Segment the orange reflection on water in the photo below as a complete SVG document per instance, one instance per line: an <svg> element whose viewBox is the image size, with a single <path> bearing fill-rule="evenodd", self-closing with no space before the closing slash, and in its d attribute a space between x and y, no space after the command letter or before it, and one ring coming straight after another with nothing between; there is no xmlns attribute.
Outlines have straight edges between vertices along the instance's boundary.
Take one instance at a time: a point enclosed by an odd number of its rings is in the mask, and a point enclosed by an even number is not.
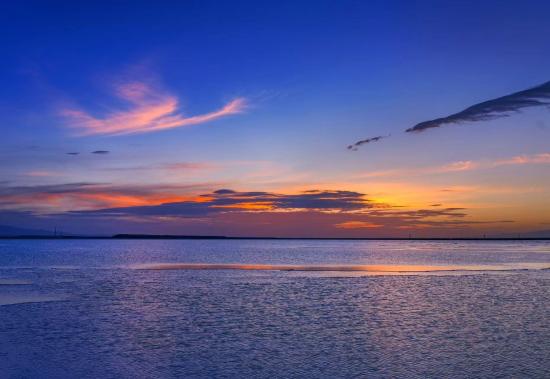
<svg viewBox="0 0 550 379"><path fill-rule="evenodd" d="M133 266L133 268L143 270L261 270L284 271L324 271L347 272L399 273L408 272L430 272L453 271L502 271L532 269L547 269L549 264L525 264L517 266L497 265L440 265L436 266L432 265L281 265L259 264L221 264L199 263L153 263Z"/></svg>

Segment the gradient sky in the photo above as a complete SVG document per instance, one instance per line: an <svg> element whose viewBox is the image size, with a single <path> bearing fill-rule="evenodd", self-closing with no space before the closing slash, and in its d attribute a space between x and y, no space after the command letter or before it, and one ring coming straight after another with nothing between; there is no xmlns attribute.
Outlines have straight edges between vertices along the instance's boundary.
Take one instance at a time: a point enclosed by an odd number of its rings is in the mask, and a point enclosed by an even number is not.
<svg viewBox="0 0 550 379"><path fill-rule="evenodd" d="M418 123L449 116L473 105L537 86L550 80L550 41L549 1L230 1L200 1L181 2L95 1L3 2L0 6L0 83L0 126L3 142L0 146L0 224L85 234L148 233L271 236L369 237L514 235L550 229L550 107L526 107L489 120L457 122L415 133L404 132ZM350 150L347 145L376 136L388 136Z"/></svg>

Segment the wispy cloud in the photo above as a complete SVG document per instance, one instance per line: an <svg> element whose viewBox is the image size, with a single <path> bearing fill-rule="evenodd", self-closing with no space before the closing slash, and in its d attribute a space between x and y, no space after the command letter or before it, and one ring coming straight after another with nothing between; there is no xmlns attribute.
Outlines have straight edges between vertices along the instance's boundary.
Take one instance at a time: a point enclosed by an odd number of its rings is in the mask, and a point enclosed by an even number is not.
<svg viewBox="0 0 550 379"><path fill-rule="evenodd" d="M206 201L203 197L199 198L194 194L199 190L203 190L205 186L211 187L205 184L187 185L114 185L106 183L72 183L45 185L17 186L4 185L0 183L0 209L14 209L35 211L41 213L54 213L72 210L95 209L110 207L121 207L132 206L155 205L172 202L187 201Z"/></svg>
<svg viewBox="0 0 550 379"><path fill-rule="evenodd" d="M531 165L529 164L550 164L550 153L539 153L541 154L523 155L514 156L510 158L500 159L489 161L459 161L433 169L437 172L447 172L466 171L480 169L489 169L504 166Z"/></svg>
<svg viewBox="0 0 550 379"><path fill-rule="evenodd" d="M388 136L390 135L386 136L379 136L373 137L358 141L357 142L353 144L348 146L347 149L354 151L357 151L360 146L362 145L369 144L371 143L380 141L382 139L390 137Z"/></svg>
<svg viewBox="0 0 550 379"><path fill-rule="evenodd" d="M457 113L444 117L422 122L406 130L406 132L421 132L431 128L437 128L445 125L462 123L467 122L486 121L508 116L513 112L518 112L524 108L533 107L546 106L550 105L550 81L541 85L525 90L517 92L501 97L476 104L465 109Z"/></svg>
<svg viewBox="0 0 550 379"><path fill-rule="evenodd" d="M370 172L360 176L364 178L385 177L420 175L442 174L449 173L465 172L474 170L489 169L505 166L512 166L536 164L550 164L550 153L539 153L541 154L524 155L520 155L502 159L473 161L472 160L458 161L439 166L424 167L418 168L394 169Z"/></svg>
<svg viewBox="0 0 550 379"><path fill-rule="evenodd" d="M174 163L169 163L159 166L159 168L176 171L183 170L200 170L216 168L217 167L214 163L206 162L176 162Z"/></svg>
<svg viewBox="0 0 550 379"><path fill-rule="evenodd" d="M528 155L521 155L513 157L509 159L498 160L493 163L494 166L511 165L537 164L546 164L550 163L550 153L540 153L542 154Z"/></svg>
<svg viewBox="0 0 550 379"><path fill-rule="evenodd" d="M63 174L62 173L49 171L37 170L39 171L31 171L27 172L24 174L25 176L36 177L54 177L63 176Z"/></svg>
<svg viewBox="0 0 550 379"><path fill-rule="evenodd" d="M118 85L114 95L129 104L128 108L114 110L109 112L102 117L98 117L82 109L76 108L64 108L61 113L68 121L68 126L77 129L80 135L94 135L98 134L109 135L118 135L138 133L145 133L205 123L230 115L241 113L247 104L244 98L237 98L231 101L216 111L194 116L184 116L180 108L178 99L174 96L156 88L147 83L136 81Z"/></svg>
<svg viewBox="0 0 550 379"><path fill-rule="evenodd" d="M468 171L479 168L480 164L476 162L468 160L466 161L459 161L448 164L441 166L427 169L434 173L442 173L453 172Z"/></svg>
<svg viewBox="0 0 550 379"><path fill-rule="evenodd" d="M208 171L222 167L222 166L215 163L209 162L178 162L157 164L149 165L131 166L109 167L102 169L108 171L121 171L119 172L128 171L150 171L154 172L165 171L170 172L171 174L179 172L202 171Z"/></svg>
<svg viewBox="0 0 550 379"><path fill-rule="evenodd" d="M110 152L111 151L103 150L96 150L91 152L92 154L101 155L109 154Z"/></svg>
<svg viewBox="0 0 550 379"><path fill-rule="evenodd" d="M435 217L441 217L462 218L468 215L464 212L466 208L460 207L447 207L449 208L435 209L437 210L431 209L403 210L382 209L372 210L368 215L375 216L385 217L392 216L399 216L409 220L414 220Z"/></svg>

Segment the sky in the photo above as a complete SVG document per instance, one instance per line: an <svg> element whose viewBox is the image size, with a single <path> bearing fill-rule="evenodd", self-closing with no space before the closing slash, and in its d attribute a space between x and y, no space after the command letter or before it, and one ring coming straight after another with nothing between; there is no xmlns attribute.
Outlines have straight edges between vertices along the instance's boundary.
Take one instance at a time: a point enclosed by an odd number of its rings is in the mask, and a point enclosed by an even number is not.
<svg viewBox="0 0 550 379"><path fill-rule="evenodd" d="M550 3L543 1L200 1L99 1L3 2L0 6L0 132L0 225L82 234L147 233L209 235L294 237L463 237L541 234L550 229L550 25L547 21Z"/></svg>

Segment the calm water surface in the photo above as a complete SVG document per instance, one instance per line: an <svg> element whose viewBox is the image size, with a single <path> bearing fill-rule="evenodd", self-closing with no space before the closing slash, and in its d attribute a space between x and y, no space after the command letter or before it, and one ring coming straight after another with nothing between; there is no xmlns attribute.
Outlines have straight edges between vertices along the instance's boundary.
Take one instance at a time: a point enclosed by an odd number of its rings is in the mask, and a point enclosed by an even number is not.
<svg viewBox="0 0 550 379"><path fill-rule="evenodd" d="M358 377L379 378L506 377L550 378L550 271L539 268L550 267L550 242L321 241L211 240L112 241L108 240L46 241L4 240L0 242L0 378L234 378L339 378ZM453 265L481 267L481 271L464 271L369 275L365 273L214 270L133 270L133 266L153 263L213 263L287 265ZM509 271L483 271L488 266L507 266ZM530 267L539 269L515 270Z"/></svg>

